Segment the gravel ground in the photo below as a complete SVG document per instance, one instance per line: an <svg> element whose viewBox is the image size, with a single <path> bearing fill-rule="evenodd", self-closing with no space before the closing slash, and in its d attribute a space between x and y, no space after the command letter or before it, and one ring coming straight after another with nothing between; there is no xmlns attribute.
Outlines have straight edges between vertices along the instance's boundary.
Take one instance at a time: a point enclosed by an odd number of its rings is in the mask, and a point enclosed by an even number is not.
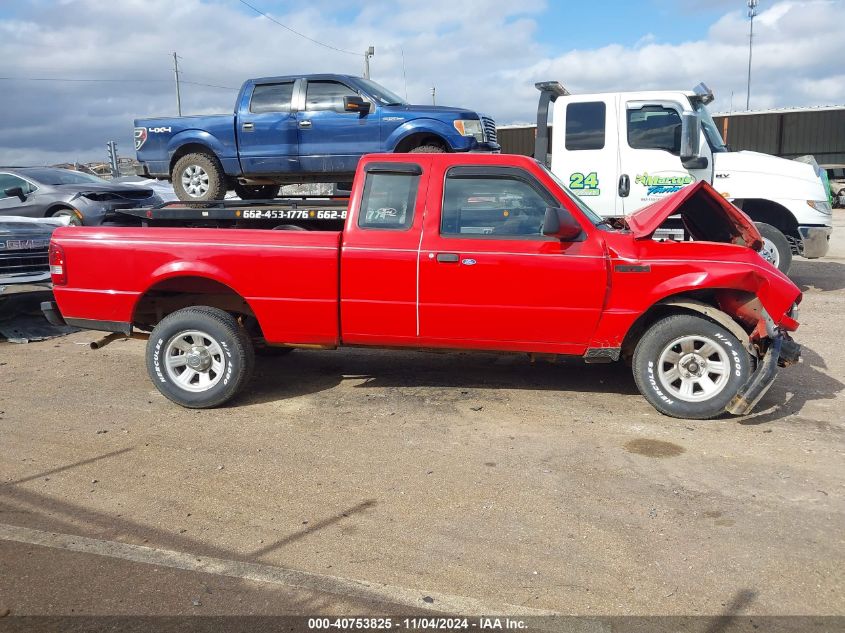
<svg viewBox="0 0 845 633"><path fill-rule="evenodd" d="M525 357L351 350L333 352L299 351L280 359L261 359L248 393L228 408L204 412L181 409L157 394L145 374L142 341L116 342L95 353L85 346L98 335L88 332L26 345L0 345L0 614L66 614L409 613L415 610L549 611L572 614L684 614L845 615L845 393L845 214L837 210L833 249L825 260L796 260L792 275L805 292L797 340L804 346L804 363L784 370L753 416L691 423L660 416L638 395L627 367L567 363L531 365Z"/></svg>

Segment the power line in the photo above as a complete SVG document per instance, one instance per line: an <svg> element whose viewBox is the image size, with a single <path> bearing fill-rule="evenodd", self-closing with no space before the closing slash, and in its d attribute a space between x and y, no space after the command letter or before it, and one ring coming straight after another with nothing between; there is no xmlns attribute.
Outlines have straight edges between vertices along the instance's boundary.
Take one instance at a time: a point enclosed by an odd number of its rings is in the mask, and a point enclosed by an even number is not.
<svg viewBox="0 0 845 633"><path fill-rule="evenodd" d="M336 47L317 40L303 34L280 22L264 12L244 0L238 0L243 4L259 14L292 33L323 47L339 52L355 56L359 56L361 54L342 49Z"/></svg>
<svg viewBox="0 0 845 633"><path fill-rule="evenodd" d="M237 88L229 86L224 86L204 83L191 81L182 79L180 83L187 84L215 88L228 90L235 91L240 91L240 88ZM184 76L184 73L180 71L180 74Z"/></svg>
<svg viewBox="0 0 845 633"><path fill-rule="evenodd" d="M74 83L78 82L87 83L124 83L128 82L155 83L168 83L173 80L167 79L127 78L123 79L103 78L74 78L52 77L18 77L0 76L0 81L21 81L44 82L69 82ZM213 88L237 91L241 88L192 81L181 79L182 83ZM184 76L184 72L180 71L179 75Z"/></svg>
<svg viewBox="0 0 845 633"><path fill-rule="evenodd" d="M44 78L40 77L36 78L32 77L18 77L0 76L0 80L11 81L62 82L104 82L108 83L129 82L168 82L171 80L161 79L149 79L127 78L120 79L104 78L66 78L54 77Z"/></svg>

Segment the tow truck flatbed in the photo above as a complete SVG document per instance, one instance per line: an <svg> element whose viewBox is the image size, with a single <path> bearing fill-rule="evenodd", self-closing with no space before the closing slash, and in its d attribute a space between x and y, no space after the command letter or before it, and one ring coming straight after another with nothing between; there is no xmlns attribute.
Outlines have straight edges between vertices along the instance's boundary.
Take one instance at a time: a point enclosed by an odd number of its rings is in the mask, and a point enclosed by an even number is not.
<svg viewBox="0 0 845 633"><path fill-rule="evenodd" d="M143 226L201 226L252 228L321 228L325 230L335 230L343 224L347 214L348 198L310 198L302 196L288 196L271 200L244 201L238 200L223 200L198 203L170 202L153 207L145 207L119 210L119 214L135 225L139 223Z"/></svg>

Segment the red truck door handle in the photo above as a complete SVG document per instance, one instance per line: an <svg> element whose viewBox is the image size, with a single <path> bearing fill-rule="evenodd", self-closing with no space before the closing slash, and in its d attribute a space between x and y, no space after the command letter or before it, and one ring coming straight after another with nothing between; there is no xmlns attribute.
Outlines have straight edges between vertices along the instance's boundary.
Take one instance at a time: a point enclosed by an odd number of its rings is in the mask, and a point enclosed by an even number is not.
<svg viewBox="0 0 845 633"><path fill-rule="evenodd" d="M459 255L456 253L437 253L436 258L437 262L444 263L459 263Z"/></svg>

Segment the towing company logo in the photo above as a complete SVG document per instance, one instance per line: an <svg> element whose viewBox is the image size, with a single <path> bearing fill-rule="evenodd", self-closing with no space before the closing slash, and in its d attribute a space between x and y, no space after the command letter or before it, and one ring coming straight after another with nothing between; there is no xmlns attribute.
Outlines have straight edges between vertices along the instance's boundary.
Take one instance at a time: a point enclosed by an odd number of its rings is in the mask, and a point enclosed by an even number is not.
<svg viewBox="0 0 845 633"><path fill-rule="evenodd" d="M635 183L647 187L646 197L662 195L678 192L682 188L694 182L695 178L689 174L684 172L659 172L665 175L651 175L644 171L643 173L636 176Z"/></svg>
<svg viewBox="0 0 845 633"><path fill-rule="evenodd" d="M135 147L136 151L140 149L144 144L148 138L147 129L143 127L136 127L134 130L134 135Z"/></svg>

